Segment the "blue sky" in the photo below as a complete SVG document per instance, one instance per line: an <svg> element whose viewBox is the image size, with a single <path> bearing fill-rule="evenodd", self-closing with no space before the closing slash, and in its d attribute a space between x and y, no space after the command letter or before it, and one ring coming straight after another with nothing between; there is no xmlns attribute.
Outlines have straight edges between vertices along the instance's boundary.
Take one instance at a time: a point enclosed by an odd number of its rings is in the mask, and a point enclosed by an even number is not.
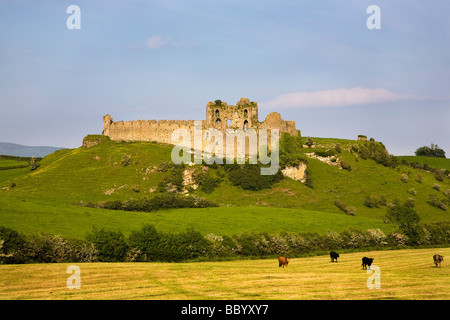
<svg viewBox="0 0 450 320"><path fill-rule="evenodd" d="M280 112L284 120L294 120L304 136L329 137L354 139L361 133L384 143L390 152L396 155L412 154L419 146L437 144L450 155L450 2L441 0L419 1L310 0L306 1L259 0L121 1L92 0L86 1L2 1L0 5L0 141L32 145L48 145L64 147L78 147L86 134L102 132L102 116L109 113L115 120L162 119L181 119L204 120L206 102L218 99L234 105L242 96L258 102L260 122L270 111ZM370 16L365 9L374 3L381 9L381 30L369 30L365 23ZM70 16L65 10L72 4L79 6L81 11L81 30L69 30L65 23Z"/></svg>

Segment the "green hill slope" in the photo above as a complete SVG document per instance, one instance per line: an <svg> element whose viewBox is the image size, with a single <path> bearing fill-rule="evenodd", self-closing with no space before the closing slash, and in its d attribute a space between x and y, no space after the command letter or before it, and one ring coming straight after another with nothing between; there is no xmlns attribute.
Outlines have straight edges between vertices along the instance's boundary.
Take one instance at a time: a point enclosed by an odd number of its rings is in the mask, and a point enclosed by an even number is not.
<svg viewBox="0 0 450 320"><path fill-rule="evenodd" d="M409 163L415 163L426 164L433 168L438 169L450 170L450 159L444 158L429 157L421 156L397 156L398 160L401 162L404 160Z"/></svg>
<svg viewBox="0 0 450 320"><path fill-rule="evenodd" d="M207 168L200 165L191 166L185 165L184 169L206 173L218 184L211 189L186 187L187 194L205 198L219 204L218 208L172 210L166 216L163 210L157 213L136 213L88 208L76 204L91 202L96 203L114 200L126 201L132 199L153 198L168 182L181 185L179 179L183 178L171 164L170 155L173 147L154 143L118 143L108 140L88 148L66 149L57 151L42 159L38 168L32 172L28 168L0 171L0 224L28 232L41 231L80 236L93 225L115 227L126 232L139 228L144 222L153 222L162 230L179 230L185 227L193 227L204 232L230 233L256 230L273 232L301 230L325 232L346 225L366 229L372 226L383 228L383 219L388 205L396 202L413 204L424 222L449 221L449 212L430 204L430 198L437 199L448 206L450 199L450 179L446 175L442 181L437 180L435 173L405 165L399 160L397 166L392 167L381 143L336 139L314 138L314 147L301 149L301 158L307 160L307 170L312 186L286 177L268 188L255 191L245 190L231 183L228 166L211 166ZM306 220L307 212L324 212L323 216L313 214ZM351 207L350 212L345 212L336 205ZM76 221L70 226L71 217Z"/></svg>

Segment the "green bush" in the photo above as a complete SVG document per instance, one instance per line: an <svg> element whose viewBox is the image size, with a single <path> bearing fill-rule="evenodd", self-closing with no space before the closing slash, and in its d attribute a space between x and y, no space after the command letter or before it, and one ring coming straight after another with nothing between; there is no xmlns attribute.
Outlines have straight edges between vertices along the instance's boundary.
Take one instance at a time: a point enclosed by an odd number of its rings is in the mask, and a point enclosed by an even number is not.
<svg viewBox="0 0 450 320"><path fill-rule="evenodd" d="M304 176L305 178L305 186L307 186L307 187L312 189L313 188L314 188L312 179L311 175L308 170L305 170Z"/></svg>
<svg viewBox="0 0 450 320"><path fill-rule="evenodd" d="M157 247L160 240L160 234L158 233L153 225L144 225L141 230L132 232L129 238L129 243L130 247L137 248L141 254L137 260L138 261L155 261L157 256Z"/></svg>
<svg viewBox="0 0 450 320"><path fill-rule="evenodd" d="M444 170L436 170L435 177L437 180L442 182L444 179L445 175Z"/></svg>
<svg viewBox="0 0 450 320"><path fill-rule="evenodd" d="M210 256L213 251L213 247L212 243L197 231L190 229L180 233L160 233L151 225L145 225L141 230L132 232L129 238L129 245L133 248L137 249L139 253L135 261L170 261L174 262Z"/></svg>
<svg viewBox="0 0 450 320"><path fill-rule="evenodd" d="M73 261L74 249L69 240L59 235L51 235L42 233L42 234L28 236L22 252L23 258L26 262L51 263L55 263Z"/></svg>
<svg viewBox="0 0 450 320"><path fill-rule="evenodd" d="M336 155L338 153L333 149L330 149L326 150L317 150L313 153L316 153L314 154L320 157L331 157Z"/></svg>
<svg viewBox="0 0 450 320"><path fill-rule="evenodd" d="M22 253L26 240L25 236L12 229L0 226L0 241L3 241L0 247L0 262L7 263L23 263L24 261L23 255Z"/></svg>
<svg viewBox="0 0 450 320"><path fill-rule="evenodd" d="M124 261L129 247L125 237L122 232L118 231L110 231L94 227L92 231L86 235L86 239L94 244L98 252L98 260L104 262L119 262Z"/></svg>
<svg viewBox="0 0 450 320"><path fill-rule="evenodd" d="M282 180L283 179L283 175L279 169L276 174L272 175L261 175L260 169L262 165L256 164L249 164L241 165L237 164L233 164L226 167L228 178L233 185L238 186L246 190L256 191L270 188L274 184Z"/></svg>
<svg viewBox="0 0 450 320"><path fill-rule="evenodd" d="M355 249L356 248L366 247L367 245L366 236L364 232L359 230L351 229L350 229L341 233L341 237L343 238L343 244L344 242L343 248Z"/></svg>
<svg viewBox="0 0 450 320"><path fill-rule="evenodd" d="M194 179L196 183L200 186L201 191L205 192L206 193L210 193L220 184L221 180L220 178L216 177L210 172L211 170L205 171L207 172L201 171L194 174Z"/></svg>
<svg viewBox="0 0 450 320"><path fill-rule="evenodd" d="M340 164L341 168L345 170L350 171L352 170L351 165L344 161L341 161Z"/></svg>
<svg viewBox="0 0 450 320"><path fill-rule="evenodd" d="M403 205L395 205L388 208L387 212L385 216L385 220L395 225L400 232L408 237L409 240L408 243L414 245L418 243L420 236L420 230L419 226L420 218L416 211L410 207Z"/></svg>
<svg viewBox="0 0 450 320"><path fill-rule="evenodd" d="M129 165L131 160L131 156L129 155L124 155L123 154L121 163L123 167L127 166Z"/></svg>
<svg viewBox="0 0 450 320"><path fill-rule="evenodd" d="M444 191L444 195L450 198L450 189L445 189Z"/></svg>
<svg viewBox="0 0 450 320"><path fill-rule="evenodd" d="M408 175L404 173L402 173L401 177L401 181L405 183L409 182L408 181Z"/></svg>
<svg viewBox="0 0 450 320"><path fill-rule="evenodd" d="M366 230L365 234L366 238L366 245L377 247L389 245L388 238L383 231L377 228L373 229L370 229Z"/></svg>
<svg viewBox="0 0 450 320"><path fill-rule="evenodd" d="M430 224L423 224L423 228L427 231L423 233L427 235L427 236L425 244L437 245L441 244L445 244L450 242L450 223L448 222L440 222L442 223Z"/></svg>
<svg viewBox="0 0 450 320"><path fill-rule="evenodd" d="M383 165L387 167L397 167L397 159L393 156L388 153L384 145L380 142L371 141L364 144L365 145L360 145L359 149L355 148L363 159L372 159L378 163Z"/></svg>
<svg viewBox="0 0 450 320"><path fill-rule="evenodd" d="M167 172L167 171L172 169L175 168L176 165L172 162L170 161L166 162L160 162L157 166L156 170L159 172Z"/></svg>
<svg viewBox="0 0 450 320"><path fill-rule="evenodd" d="M305 162L306 160L302 153L302 140L300 135L296 136L292 136L284 131L281 136L279 142L279 155L280 167L284 168L288 166L294 166L299 164L299 162Z"/></svg>
<svg viewBox="0 0 450 320"><path fill-rule="evenodd" d="M238 244L236 252L240 255L245 256L262 256L268 254L268 241L265 239L264 234L252 233L245 232L239 235L234 235L233 237L236 243Z"/></svg>
<svg viewBox="0 0 450 320"><path fill-rule="evenodd" d="M217 207L217 204L211 201L195 196L181 196L167 192L155 196L151 199L143 198L136 200L129 200L123 201L117 200L101 202L96 204L90 203L83 203L80 205L112 210L118 210L142 212L148 212L166 209L179 208L196 208Z"/></svg>
<svg viewBox="0 0 450 320"><path fill-rule="evenodd" d="M367 196L364 201L363 205L369 208L378 208L381 206L385 206L387 205L387 201L385 196L383 195L379 195L381 196Z"/></svg>
<svg viewBox="0 0 450 320"><path fill-rule="evenodd" d="M6 254L16 251L17 251L22 248L25 242L25 236L12 229L1 226L0 227L0 239L4 241L2 248L0 252Z"/></svg>
<svg viewBox="0 0 450 320"><path fill-rule="evenodd" d="M445 200L440 200L438 196L434 194L433 195L429 195L429 199L427 202L434 207L441 209L441 210L445 211L447 210L447 206L444 201Z"/></svg>
<svg viewBox="0 0 450 320"><path fill-rule="evenodd" d="M199 258L200 257L206 257L210 255L212 250L212 246L210 242L198 232L192 229L188 229L187 231L180 233L176 233L172 234L166 233L159 234L159 238L155 250L154 255L148 259L159 261L164 261L175 262Z"/></svg>
<svg viewBox="0 0 450 320"><path fill-rule="evenodd" d="M355 214L356 209L354 207L350 206L348 206L339 199L335 200L335 202L336 206L347 214L352 216L356 215Z"/></svg>
<svg viewBox="0 0 450 320"><path fill-rule="evenodd" d="M84 263L97 262L98 260L98 256L99 252L93 243L83 239L71 239L72 252L70 260L72 262L86 262Z"/></svg>
<svg viewBox="0 0 450 320"><path fill-rule="evenodd" d="M309 147L312 147L310 146L314 145L314 143L313 139L309 137L309 138L306 139L305 144L306 145Z"/></svg>
<svg viewBox="0 0 450 320"><path fill-rule="evenodd" d="M415 199L413 198L408 198L407 200L406 198L404 205L408 207L415 207Z"/></svg>
<svg viewBox="0 0 450 320"><path fill-rule="evenodd" d="M170 171L168 176L164 178L163 182L166 188L164 189L168 191L174 188L178 192L182 190L183 188L183 173L185 168L184 164L180 164L178 165L174 165L174 166L170 168Z"/></svg>

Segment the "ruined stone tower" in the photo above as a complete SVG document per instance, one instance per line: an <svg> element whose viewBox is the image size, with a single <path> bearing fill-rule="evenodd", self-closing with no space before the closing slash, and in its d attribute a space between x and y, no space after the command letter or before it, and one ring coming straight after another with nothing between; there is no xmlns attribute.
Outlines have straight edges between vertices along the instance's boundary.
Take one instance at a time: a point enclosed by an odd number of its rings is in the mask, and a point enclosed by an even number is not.
<svg viewBox="0 0 450 320"><path fill-rule="evenodd" d="M256 102L251 102L246 98L241 98L236 105L229 105L219 100L212 102L208 102L206 109L206 122L205 124L206 128L215 128L220 130L231 129L241 129L246 130L252 128L258 124L258 108Z"/></svg>

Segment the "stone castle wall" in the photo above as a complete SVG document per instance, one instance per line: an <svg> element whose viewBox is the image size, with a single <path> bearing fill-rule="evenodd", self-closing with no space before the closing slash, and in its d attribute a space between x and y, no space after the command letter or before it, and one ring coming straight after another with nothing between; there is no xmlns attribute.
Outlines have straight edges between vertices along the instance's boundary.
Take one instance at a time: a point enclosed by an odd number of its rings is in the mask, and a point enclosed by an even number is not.
<svg viewBox="0 0 450 320"><path fill-rule="evenodd" d="M206 120L202 121L202 131L214 128L222 132L224 139L224 150L226 150L226 140L225 138L227 129L243 129L245 130L254 129L258 135L258 129L279 129L280 135L284 132L294 135L299 135L300 131L295 128L295 121L286 121L282 119L280 114L275 112L270 113L263 122L258 122L258 108L256 102L250 102L247 98L242 98L235 106L229 105L219 100L212 102L208 102L206 109ZM185 129L189 131L191 136L191 145L194 146L194 120L152 120L122 121L114 122L112 117L108 114L103 117L104 125L104 135L115 141L145 141L149 142L153 141L161 143L174 144L178 143L171 140L173 131L177 129ZM212 142L202 141L203 148ZM247 154L248 148L245 149ZM268 135L270 138L270 131Z"/></svg>
<svg viewBox="0 0 450 320"><path fill-rule="evenodd" d="M125 121L127 122L122 121L114 122L110 115L103 116L104 122L104 135L109 136L111 140L118 141L125 141L129 142L134 141L152 141L171 144L171 140L172 132L176 129L184 129L191 130L194 125L194 120L149 120Z"/></svg>

